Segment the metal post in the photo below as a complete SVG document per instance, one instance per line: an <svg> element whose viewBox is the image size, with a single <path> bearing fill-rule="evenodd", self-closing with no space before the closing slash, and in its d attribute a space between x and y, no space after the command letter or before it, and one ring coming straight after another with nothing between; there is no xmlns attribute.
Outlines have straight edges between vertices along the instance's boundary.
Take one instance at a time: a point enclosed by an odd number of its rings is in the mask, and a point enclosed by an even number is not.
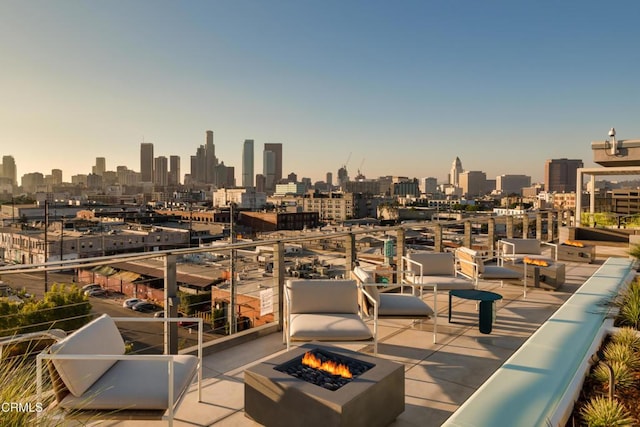
<svg viewBox="0 0 640 427"><path fill-rule="evenodd" d="M284 256L284 245L281 241L274 244L273 273L274 285L277 289L278 301L278 329L283 332L284 328L285 316L284 309L284 297L285 299L284 290L285 273ZM283 336L283 343L284 341L284 334Z"/></svg>
<svg viewBox="0 0 640 427"><path fill-rule="evenodd" d="M48 258L48 200L45 200L44 211L44 261L46 265ZM44 276L44 293L48 292L48 272L45 267Z"/></svg>
<svg viewBox="0 0 640 427"><path fill-rule="evenodd" d="M231 248L230 255L230 303L229 314L230 334L235 334L237 331L237 317L235 312L236 304L236 282L235 275L236 277L235 266L236 250ZM230 205L230 240L232 245L236 243L235 236L233 209L233 201Z"/></svg>
<svg viewBox="0 0 640 427"><path fill-rule="evenodd" d="M172 254L167 254L164 258L164 292L165 316L175 318L178 314L178 303L176 273L176 256ZM174 322L164 322L164 354L178 354L178 325Z"/></svg>

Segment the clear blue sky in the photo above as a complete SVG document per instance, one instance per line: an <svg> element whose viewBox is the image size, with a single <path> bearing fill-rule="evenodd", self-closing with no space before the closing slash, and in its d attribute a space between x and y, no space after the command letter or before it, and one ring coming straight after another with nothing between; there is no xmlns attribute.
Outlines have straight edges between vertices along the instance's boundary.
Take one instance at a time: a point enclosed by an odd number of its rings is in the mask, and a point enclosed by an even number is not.
<svg viewBox="0 0 640 427"><path fill-rule="evenodd" d="M183 174L189 172L189 158L205 140L205 130L214 130L217 157L236 168L236 180L241 181L241 152L244 139L256 140L256 173L261 173L263 143L283 143L284 172L320 180L346 162L352 178L360 165L369 179L382 175L433 176L444 182L454 157L459 156L465 170L485 170L489 179L501 174L527 174L542 181L546 158L581 158L587 167L593 165L590 141L606 139L609 128L615 125L619 139L640 139L640 35L637 24L640 13L639 1L327 1L306 1L0 0L0 155L14 155L19 174L61 168L67 182L73 174L90 172L96 157L106 157L109 171L122 164L139 172L139 145L143 140L154 143L156 156L181 155Z"/></svg>

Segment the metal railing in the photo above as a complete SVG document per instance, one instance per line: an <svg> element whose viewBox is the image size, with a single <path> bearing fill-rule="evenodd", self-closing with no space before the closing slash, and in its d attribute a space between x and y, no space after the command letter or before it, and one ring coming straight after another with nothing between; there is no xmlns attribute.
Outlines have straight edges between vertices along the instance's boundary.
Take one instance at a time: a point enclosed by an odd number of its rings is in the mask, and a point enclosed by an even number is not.
<svg viewBox="0 0 640 427"><path fill-rule="evenodd" d="M63 270L84 270L95 267L126 262L159 262L164 273L162 290L165 316L173 318L178 315L177 293L178 287L177 273L197 265L196 274L211 277L223 271L226 281L211 287L212 312L222 309L221 304L227 306L225 332L234 335L247 329L264 325L275 326L282 331L283 319L283 291L285 281L290 278L347 278L357 262L367 265L385 264L384 242L392 238L395 251L389 263L398 270L400 262L394 262L411 251L418 250L446 251L458 246L476 247L494 251L496 242L503 237L533 237L545 241L554 241L558 237L559 215L554 210L529 215L513 216L478 216L456 221L431 221L386 227L380 226L364 226L336 227L330 231L282 233L263 240L245 241L217 245L51 262L43 264L0 266L0 277L13 274ZM177 324L165 332L165 346L169 353L177 353Z"/></svg>

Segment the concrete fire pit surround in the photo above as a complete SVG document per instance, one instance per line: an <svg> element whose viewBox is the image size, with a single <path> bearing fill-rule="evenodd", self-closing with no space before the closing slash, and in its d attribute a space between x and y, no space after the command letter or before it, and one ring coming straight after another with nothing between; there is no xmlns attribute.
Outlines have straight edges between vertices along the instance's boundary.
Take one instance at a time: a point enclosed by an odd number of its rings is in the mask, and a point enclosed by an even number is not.
<svg viewBox="0 0 640 427"><path fill-rule="evenodd" d="M339 348L312 344L306 344L247 369L244 374L245 388L245 415L257 422L266 426L303 426L307 427L344 426L389 426L405 408L405 395L404 366L398 363ZM318 349L376 365L336 391L331 391L279 371L274 368L304 354L304 352Z"/></svg>

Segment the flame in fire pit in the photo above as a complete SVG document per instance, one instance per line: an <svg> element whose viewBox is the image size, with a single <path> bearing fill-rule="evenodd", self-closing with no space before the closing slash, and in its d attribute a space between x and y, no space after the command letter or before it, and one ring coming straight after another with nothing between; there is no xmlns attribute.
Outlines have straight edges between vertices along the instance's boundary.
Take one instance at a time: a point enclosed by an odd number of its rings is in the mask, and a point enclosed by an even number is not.
<svg viewBox="0 0 640 427"><path fill-rule="evenodd" d="M334 375L339 375L345 378L352 378L352 375L348 367L343 364L338 363L331 361L327 361L323 362L316 356L310 352L306 352L302 359L302 364L316 369L319 369Z"/></svg>
<svg viewBox="0 0 640 427"><path fill-rule="evenodd" d="M571 240L568 240L563 243L565 245L566 245L578 247L584 247L584 245L583 243Z"/></svg>
<svg viewBox="0 0 640 427"><path fill-rule="evenodd" d="M545 267L549 266L549 263L543 260L528 258L530 257L525 257L523 260L524 263L527 264Z"/></svg>

